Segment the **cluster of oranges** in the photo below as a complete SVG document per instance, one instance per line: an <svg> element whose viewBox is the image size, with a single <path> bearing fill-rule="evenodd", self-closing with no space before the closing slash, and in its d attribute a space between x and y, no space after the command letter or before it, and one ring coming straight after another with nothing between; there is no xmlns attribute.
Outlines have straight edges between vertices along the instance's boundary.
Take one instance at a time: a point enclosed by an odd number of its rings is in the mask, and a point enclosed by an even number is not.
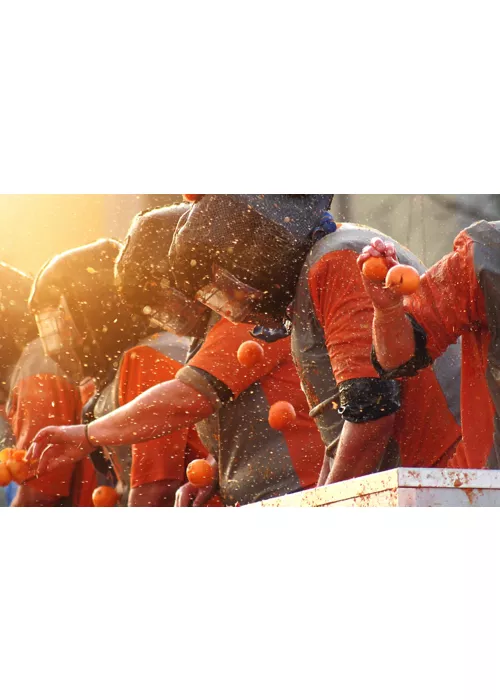
<svg viewBox="0 0 500 700"><path fill-rule="evenodd" d="M401 264L388 268L385 258L381 257L370 257L364 264L362 270L364 276L371 281L376 282L385 282L385 287L393 290L402 295L410 295L414 293L418 290L420 283L420 275L413 267Z"/></svg>
<svg viewBox="0 0 500 700"><path fill-rule="evenodd" d="M30 466L26 459L26 451L13 448L6 448L0 452L0 487L4 487L8 485L13 481L21 485L27 479L30 474Z"/></svg>

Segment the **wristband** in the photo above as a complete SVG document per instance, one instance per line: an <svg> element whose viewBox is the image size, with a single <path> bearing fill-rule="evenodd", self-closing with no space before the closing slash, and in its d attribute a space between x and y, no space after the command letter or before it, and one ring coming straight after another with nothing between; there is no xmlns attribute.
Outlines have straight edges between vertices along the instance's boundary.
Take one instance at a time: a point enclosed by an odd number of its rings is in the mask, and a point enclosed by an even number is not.
<svg viewBox="0 0 500 700"><path fill-rule="evenodd" d="M93 443L89 434L89 424L85 424L84 429L84 431L85 437L88 443L93 447L98 447L100 446Z"/></svg>

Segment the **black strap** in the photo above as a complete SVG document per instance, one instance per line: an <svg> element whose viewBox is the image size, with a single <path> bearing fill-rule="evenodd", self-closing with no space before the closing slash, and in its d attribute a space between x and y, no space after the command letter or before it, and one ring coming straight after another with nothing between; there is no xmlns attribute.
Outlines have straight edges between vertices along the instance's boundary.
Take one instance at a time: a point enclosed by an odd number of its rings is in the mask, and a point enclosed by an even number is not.
<svg viewBox="0 0 500 700"><path fill-rule="evenodd" d="M214 390L222 404L226 404L233 400L234 400L234 395L231 389L224 383L208 372L198 367L190 366L190 369L202 375Z"/></svg>
<svg viewBox="0 0 500 700"><path fill-rule="evenodd" d="M117 484L117 479L112 464L105 456L101 448L98 448L89 455L95 470L114 486ZM98 400L101 395L97 392L84 406L82 412L82 424L87 425L95 420L95 416L94 412Z"/></svg>
<svg viewBox="0 0 500 700"><path fill-rule="evenodd" d="M397 381L375 378L359 378L339 383L340 403L339 414L347 421L353 423L364 423L377 420L397 412L401 408L400 387Z"/></svg>

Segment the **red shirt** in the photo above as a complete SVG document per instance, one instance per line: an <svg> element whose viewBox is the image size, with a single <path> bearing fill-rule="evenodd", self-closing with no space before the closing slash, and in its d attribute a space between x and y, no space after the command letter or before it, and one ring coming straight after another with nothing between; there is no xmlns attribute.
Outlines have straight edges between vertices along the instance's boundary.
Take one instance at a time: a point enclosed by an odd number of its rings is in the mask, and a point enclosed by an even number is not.
<svg viewBox="0 0 500 700"><path fill-rule="evenodd" d="M11 380L11 391L7 407L9 420L14 434L17 449L28 449L34 437L42 428L52 425L73 425L81 422L81 413L82 407L79 387L66 377L56 362L45 356L41 342L38 338L27 345L13 372ZM92 493L97 484L93 467L89 460L84 460L78 464L56 469L35 480L29 482L29 487L46 495L68 498L71 492L73 506L92 506ZM35 476L36 468L32 468L29 478Z"/></svg>
<svg viewBox="0 0 500 700"><path fill-rule="evenodd" d="M461 411L463 440L449 466L453 467L470 468L498 467L497 456L493 453L495 408L490 388L497 384L490 374L496 363L492 348L490 328L498 332L495 316L495 308L500 308L496 285L497 274L496 269L500 256L500 233L496 227L486 222L480 222L459 234L454 243L454 250L429 270L423 278L418 292L405 300L407 310L417 320L427 333L427 349L433 358L439 357L451 343L462 337L462 374Z"/></svg>
<svg viewBox="0 0 500 700"><path fill-rule="evenodd" d="M243 342L251 339L252 326L232 323L222 319L210 330L201 348L190 362L177 376L211 399L217 412L211 419L207 419L199 429L206 445L209 440L211 450L217 450L222 494L226 504L246 503L316 485L323 461L324 449L318 430L309 415L309 408L293 362L289 337L271 344L261 343L264 350L264 360L249 370L238 363L237 350ZM294 406L297 416L295 424L281 432L273 431L268 424L269 409L276 401L287 401ZM229 394L223 399L217 392L217 385L229 390ZM218 385L211 382L211 378L217 380Z"/></svg>
<svg viewBox="0 0 500 700"><path fill-rule="evenodd" d="M193 459L206 457L208 453L201 442L194 427L189 427L175 432L158 439L132 446L131 488L136 488L144 484L164 480L175 480L184 481L186 465ZM173 353L170 344L164 342L172 337L164 333L152 336L142 343L124 353L119 372L118 405L121 406L131 401L148 389L161 383L173 380L183 364L169 355Z"/></svg>

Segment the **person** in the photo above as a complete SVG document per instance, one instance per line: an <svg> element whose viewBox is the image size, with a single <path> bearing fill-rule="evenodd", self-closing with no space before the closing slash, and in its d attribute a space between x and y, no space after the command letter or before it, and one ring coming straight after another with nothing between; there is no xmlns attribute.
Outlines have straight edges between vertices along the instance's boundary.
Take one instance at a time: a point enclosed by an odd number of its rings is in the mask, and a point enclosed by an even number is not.
<svg viewBox="0 0 500 700"><path fill-rule="evenodd" d="M237 352L243 341L250 340L251 325L233 324L208 313L206 307L182 294L174 285L174 276L168 260L168 252L175 228L169 225L172 208L164 208L148 213L143 224L132 231L117 262L118 288L131 309L143 313L161 328L199 339L187 363L171 381L156 386L114 412L92 423L86 432L82 427L43 430L36 438L31 453L37 458L42 472L58 460L87 453L95 445L146 441L196 424L203 441L219 467L213 483L201 492L187 484L181 489L177 503L203 505L218 490L225 506L243 505L315 486L323 462L324 450L320 436L313 421L308 417L308 408L293 362L289 337L268 346L261 342L264 352L263 360L250 369L238 363ZM298 414L295 424L281 432L273 430L268 423L269 408L279 400L289 401Z"/></svg>
<svg viewBox="0 0 500 700"><path fill-rule="evenodd" d="M461 232L455 240L452 252L439 261L422 276L419 289L411 296L403 297L394 290L386 289L380 284L372 283L365 285L375 308L373 330L376 367L382 377L409 377L422 374L431 363L436 366L450 347L460 338L462 342L461 414L463 438L448 466L452 468L498 469L500 465L500 397L499 388L500 366L500 346L497 338L499 325L498 312L500 305L500 221L487 222L483 220L473 224ZM384 257L389 268L396 265L399 257L387 242L374 237L357 261L361 267L369 257Z"/></svg>
<svg viewBox="0 0 500 700"><path fill-rule="evenodd" d="M151 326L146 336L133 347L124 352L114 379L102 392L96 405L94 416L99 418L128 403L153 386L172 380L185 363L189 347L189 338L162 330L162 325L149 313L143 313L151 308L147 306L151 293L148 288L152 280L145 269L140 283L136 283L140 267L136 262L144 262L143 246L150 257L157 252L153 239L158 235L172 236L179 219L189 208L186 203L162 209L147 210L138 214L133 220L128 232L124 246L116 261L116 273L119 294L132 314L142 315ZM193 425L157 439L132 445L131 454L129 507L161 507L174 505L176 492L186 482L186 466L194 459L206 458L208 454Z"/></svg>
<svg viewBox="0 0 500 700"><path fill-rule="evenodd" d="M82 423L87 396L83 396L79 387L91 387L90 393L96 393L90 405L91 410L101 391L110 381L116 371L120 357L144 332L147 324L129 313L120 301L114 287L114 264L121 247L120 243L111 239L101 239L93 243L66 251L48 261L37 275L30 296L29 305L37 324L40 339L26 349L16 373L10 404L11 420L18 438L18 447L26 450L38 431L49 424L62 425ZM48 505L67 504L91 505L92 492L97 484L108 482L112 469L102 453L96 452L92 455L92 463L87 460L69 460L49 473L36 477L36 465L31 466L20 493L24 504Z"/></svg>
<svg viewBox="0 0 500 700"><path fill-rule="evenodd" d="M187 218L176 232L170 254L179 287L189 298L196 298L232 321L257 323L254 335L271 341L292 331L292 344L303 387L332 461L326 461L318 485L328 484L399 465L415 467L444 465L460 440L461 435L457 378L460 370L459 347L450 348L439 364L415 377L400 381L379 378L371 362L373 308L356 263L358 255L375 234L372 229L350 223L336 224L329 212L332 195L205 195L194 204ZM424 271L423 265L410 252L382 234L382 238L394 245L401 259Z"/></svg>
<svg viewBox="0 0 500 700"><path fill-rule="evenodd" d="M36 336L36 327L33 319L28 310L28 299L32 282L31 277L7 264L2 262L0 266L0 450L10 447L15 446L15 438L8 420L6 406L8 399L11 375L25 345ZM2 496L5 505L11 505L17 491L17 485L13 482L1 490Z"/></svg>

